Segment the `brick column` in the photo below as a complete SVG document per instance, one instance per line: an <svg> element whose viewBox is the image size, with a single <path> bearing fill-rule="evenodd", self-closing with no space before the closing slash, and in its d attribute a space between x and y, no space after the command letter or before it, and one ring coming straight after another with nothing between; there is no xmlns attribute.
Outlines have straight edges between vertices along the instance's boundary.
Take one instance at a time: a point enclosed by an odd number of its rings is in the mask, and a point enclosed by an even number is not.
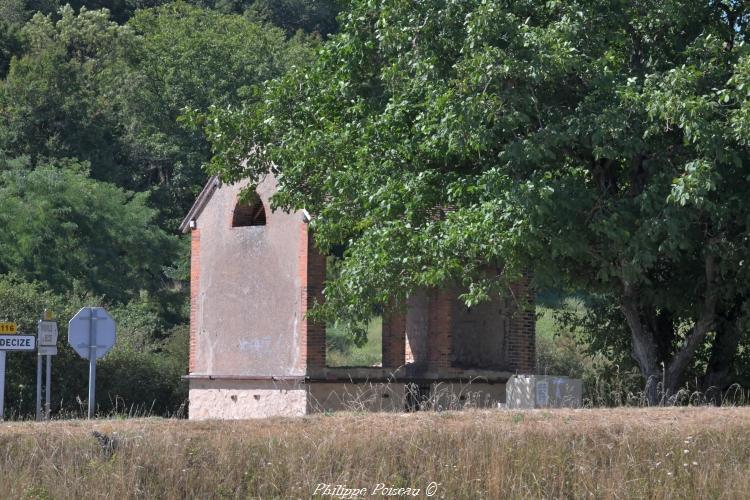
<svg viewBox="0 0 750 500"><path fill-rule="evenodd" d="M191 247L190 282L190 300L189 353L189 373L194 373L196 369L197 338L198 328L197 320L198 316L197 310L199 305L200 281L200 230L196 228L191 231Z"/></svg>
<svg viewBox="0 0 750 500"><path fill-rule="evenodd" d="M325 324L314 323L306 316L308 310L317 302L322 302L323 298L322 291L326 273L326 258L316 250L308 225L301 222L299 258L298 266L300 290L301 324L300 328L301 354L301 362L308 375L326 368L326 351Z"/></svg>
<svg viewBox="0 0 750 500"><path fill-rule="evenodd" d="M429 324L427 346L427 363L429 371L451 371L452 337L452 311L455 294L450 290L440 289L430 292L429 311Z"/></svg>
<svg viewBox="0 0 750 500"><path fill-rule="evenodd" d="M405 334L406 326L406 316L402 311L385 312L382 321L382 367L387 368L395 369L404 365L406 361L405 354L405 346L406 338Z"/></svg>
<svg viewBox="0 0 750 500"><path fill-rule="evenodd" d="M535 299L535 293L531 284L531 276L527 273L520 281L511 287L514 295L521 301L527 301L526 308L514 311L510 328L507 354L510 371L523 374L530 374L535 372L535 324L536 320L534 307Z"/></svg>

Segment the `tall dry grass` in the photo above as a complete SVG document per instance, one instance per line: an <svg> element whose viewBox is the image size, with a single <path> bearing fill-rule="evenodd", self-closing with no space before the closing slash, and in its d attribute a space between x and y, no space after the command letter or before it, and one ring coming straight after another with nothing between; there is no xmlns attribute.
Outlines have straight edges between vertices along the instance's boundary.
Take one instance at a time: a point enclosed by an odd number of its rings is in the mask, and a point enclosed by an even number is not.
<svg viewBox="0 0 750 500"><path fill-rule="evenodd" d="M514 412L491 410L440 413L319 415L304 418L230 422L195 422L153 419L0 424L0 498L108 498L310 498L319 483L367 489L370 494L379 482L394 487L424 488L432 482L439 484L435 498L747 498L750 491L750 408L696 408L528 411ZM114 450L102 444L90 434L95 430L117 440Z"/></svg>

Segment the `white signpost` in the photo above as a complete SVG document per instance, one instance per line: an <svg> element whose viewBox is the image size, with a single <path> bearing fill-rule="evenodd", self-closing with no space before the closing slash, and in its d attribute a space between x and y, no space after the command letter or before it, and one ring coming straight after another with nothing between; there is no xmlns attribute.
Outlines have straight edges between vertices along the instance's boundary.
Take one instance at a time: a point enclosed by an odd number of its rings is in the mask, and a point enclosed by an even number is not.
<svg viewBox="0 0 750 500"><path fill-rule="evenodd" d="M116 326L114 321L104 308L98 307L84 307L70 320L68 328L68 343L82 358L89 360L89 380L88 417L93 419L95 406L96 360L107 354L115 344L116 336Z"/></svg>
<svg viewBox="0 0 750 500"><path fill-rule="evenodd" d="M38 346L37 369L37 385L36 416L37 420L41 420L41 400L42 356L46 356L45 407L45 418L49 421L51 406L51 357L57 354L58 326L56 322L50 320L51 317L45 309L44 318L38 322Z"/></svg>
<svg viewBox="0 0 750 500"><path fill-rule="evenodd" d="M37 339L32 335L21 335L17 334L17 327L15 323L9 322L0 322L0 420L3 420L4 410L5 371L6 369L6 351L33 351L36 345L35 340Z"/></svg>

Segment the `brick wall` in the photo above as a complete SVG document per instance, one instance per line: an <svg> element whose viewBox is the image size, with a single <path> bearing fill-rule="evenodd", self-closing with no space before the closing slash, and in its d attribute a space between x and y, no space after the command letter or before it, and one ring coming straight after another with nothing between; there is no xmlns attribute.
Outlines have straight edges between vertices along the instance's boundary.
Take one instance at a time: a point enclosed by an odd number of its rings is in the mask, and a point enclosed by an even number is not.
<svg viewBox="0 0 750 500"><path fill-rule="evenodd" d="M322 291L326 273L326 258L317 251L307 224L301 223L298 267L300 287L300 312L301 324L300 331L301 353L300 360L307 374L311 374L324 369L326 365L326 350L325 325L313 322L306 317L306 312L317 302L322 302L323 298Z"/></svg>
<svg viewBox="0 0 750 500"><path fill-rule="evenodd" d="M516 312L515 303L502 297L495 297L490 300L468 307L459 299L454 302L452 322L452 351L451 356L452 366L459 368L498 370L506 370L508 366L508 348L507 344L510 327Z"/></svg>
<svg viewBox="0 0 750 500"><path fill-rule="evenodd" d="M198 325L197 323L198 313L198 296L200 292L200 230L196 228L191 231L191 263L190 286L190 318L189 341L189 373L194 373L196 369L196 357Z"/></svg>
<svg viewBox="0 0 750 500"><path fill-rule="evenodd" d="M515 373L533 373L535 368L535 327L534 292L531 286L531 276L527 275L511 287L515 299L499 299L468 309L460 300L456 291L450 288L429 291L427 357L427 367L429 371L453 375L463 369L488 369L509 371Z"/></svg>

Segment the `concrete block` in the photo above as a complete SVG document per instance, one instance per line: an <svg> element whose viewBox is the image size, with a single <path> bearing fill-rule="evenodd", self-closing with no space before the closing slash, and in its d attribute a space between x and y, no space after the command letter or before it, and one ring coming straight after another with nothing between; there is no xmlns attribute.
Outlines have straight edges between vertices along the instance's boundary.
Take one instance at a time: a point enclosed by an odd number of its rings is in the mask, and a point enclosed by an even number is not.
<svg viewBox="0 0 750 500"><path fill-rule="evenodd" d="M507 383L507 393L506 397L508 409L557 408L561 407L576 408L580 407L582 403L582 380L562 376L520 375L513 375Z"/></svg>

